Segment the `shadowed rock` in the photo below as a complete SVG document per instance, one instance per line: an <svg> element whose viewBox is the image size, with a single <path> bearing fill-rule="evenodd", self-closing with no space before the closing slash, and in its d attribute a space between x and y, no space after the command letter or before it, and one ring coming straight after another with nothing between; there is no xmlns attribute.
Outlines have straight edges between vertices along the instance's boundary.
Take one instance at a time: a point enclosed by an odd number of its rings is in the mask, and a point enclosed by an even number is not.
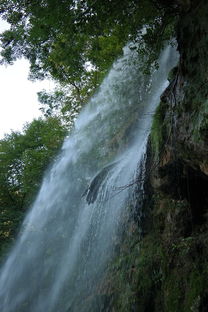
<svg viewBox="0 0 208 312"><path fill-rule="evenodd" d="M94 203L94 202L97 198L100 187L108 173L118 162L114 162L106 166L99 171L91 181L88 187L84 192L82 195L82 197L86 197L86 200L88 204Z"/></svg>

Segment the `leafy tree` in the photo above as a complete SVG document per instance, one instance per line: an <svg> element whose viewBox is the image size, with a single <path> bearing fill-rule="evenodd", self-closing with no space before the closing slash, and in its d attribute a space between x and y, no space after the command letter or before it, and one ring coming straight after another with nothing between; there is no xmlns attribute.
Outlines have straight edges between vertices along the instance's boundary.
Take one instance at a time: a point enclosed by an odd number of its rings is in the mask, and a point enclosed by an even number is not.
<svg viewBox="0 0 208 312"><path fill-rule="evenodd" d="M125 0L121 1L115 0L98 1L90 0L44 0L38 1L2 0L0 6L0 15L11 24L11 28L1 35L2 51L3 62L11 63L22 56L26 57L30 61L31 67L31 78L42 78L49 75L60 81L67 83L81 82L88 73L86 67L87 62L90 62L97 73L108 70L114 59L122 52L122 48L127 41L132 40L141 41L141 37L150 44L149 53L152 51L156 52L163 41L170 37L170 31L165 32L170 24L173 16L167 6L161 5L161 1L143 0L139 1L135 0ZM138 34L138 33L145 25L147 32ZM160 37L160 41L155 39ZM140 49L144 49L143 45Z"/></svg>
<svg viewBox="0 0 208 312"><path fill-rule="evenodd" d="M6 0L2 0L0 4L0 16L11 24L10 29L0 35L2 63L12 63L19 58L24 57L30 61L30 79L42 79L49 76L58 81L62 85L52 94L40 93L39 97L43 105L42 110L46 116L61 115L65 123L67 122L71 126L74 114L78 112L81 105L93 94L105 75L112 63L122 52L123 45L132 40L135 44L134 48L140 50L140 56L144 54L147 67L155 62L163 44L173 36L173 24L179 1L170 0L165 2L164 0L121 0L107 0L103 1L93 0Z"/></svg>
<svg viewBox="0 0 208 312"><path fill-rule="evenodd" d="M5 192L0 198L0 203L3 205L8 204L19 209L24 209L38 188L44 171L57 152L61 145L66 134L66 130L62 125L59 119L50 117L46 120L40 119L34 120L32 123L25 126L23 133L13 132L0 141L0 162L1 172L0 176L3 188Z"/></svg>
<svg viewBox="0 0 208 312"><path fill-rule="evenodd" d="M45 120L41 119L34 120L32 123L25 126L23 133L13 132L0 141L0 219L0 252L7 247L13 238L17 230L20 221L21 221L26 208L31 204L39 188L44 172L57 153L57 152L61 145L66 134L66 130L63 126L58 118L52 117Z"/></svg>

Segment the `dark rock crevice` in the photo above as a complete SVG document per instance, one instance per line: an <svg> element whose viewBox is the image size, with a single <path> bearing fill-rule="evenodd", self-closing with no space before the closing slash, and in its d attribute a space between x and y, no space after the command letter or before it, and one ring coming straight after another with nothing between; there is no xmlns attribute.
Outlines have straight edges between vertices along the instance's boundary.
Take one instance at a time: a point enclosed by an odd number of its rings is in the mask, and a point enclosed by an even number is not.
<svg viewBox="0 0 208 312"><path fill-rule="evenodd" d="M180 187L182 196L189 202L192 215L192 219L194 224L199 225L205 224L207 222L208 204L208 176L207 176L199 170L195 170L190 167L186 167L185 170L186 170L186 174L183 178L181 182L181 186Z"/></svg>

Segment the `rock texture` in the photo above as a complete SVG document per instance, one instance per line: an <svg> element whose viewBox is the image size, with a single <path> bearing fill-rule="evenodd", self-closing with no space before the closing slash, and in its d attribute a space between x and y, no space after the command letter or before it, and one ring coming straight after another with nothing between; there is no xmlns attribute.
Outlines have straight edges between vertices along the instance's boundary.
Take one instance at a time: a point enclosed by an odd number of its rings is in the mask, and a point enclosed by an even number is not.
<svg viewBox="0 0 208 312"><path fill-rule="evenodd" d="M208 60L207 56L208 40L208 2L203 1L190 1L188 9L182 12L177 27L177 38L180 61L178 67L173 70L172 74L173 78L168 88L161 97L161 102L154 119L151 136L151 150L149 154L150 159L148 164L149 176L149 200L144 211L148 211L144 225L144 236L140 243L140 252L145 261L143 271L149 270L145 279L138 279L138 311L165 311L169 312L208 311L208 284L207 280L208 268L208 252L207 248L208 238L208 118Z"/></svg>
<svg viewBox="0 0 208 312"><path fill-rule="evenodd" d="M179 13L177 28L177 39L180 58L178 66L172 71L170 85L161 97L161 102L155 115L150 138L147 161L147 180L145 184L145 199L143 207L137 213L137 217L129 221L129 228L117 258L112 264L106 289L110 289L109 298L109 311L168 312L203 312L208 311L208 188L208 28L208 4L206 0L177 1L177 9ZM180 4L182 10L178 10Z"/></svg>

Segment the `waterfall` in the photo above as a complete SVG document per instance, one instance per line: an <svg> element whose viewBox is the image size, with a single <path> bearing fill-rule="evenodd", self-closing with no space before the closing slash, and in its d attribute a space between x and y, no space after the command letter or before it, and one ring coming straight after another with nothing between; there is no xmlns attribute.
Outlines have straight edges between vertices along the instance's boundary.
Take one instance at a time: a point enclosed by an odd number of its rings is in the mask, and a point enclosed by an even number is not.
<svg viewBox="0 0 208 312"><path fill-rule="evenodd" d="M175 51L169 47L164 50L159 60L159 70L155 71L149 76L144 76L141 71L141 66L137 53L126 46L123 55L113 66L108 75L104 80L98 91L85 107L77 120L72 134L66 140L50 171L46 173L39 193L23 223L17 240L1 270L0 279L0 312L88 312L103 311L98 303L93 303L92 297L119 242L119 237L129 213L129 207L134 191L140 165L144 156L153 113L163 90L168 86L167 75L169 71L176 63Z"/></svg>

